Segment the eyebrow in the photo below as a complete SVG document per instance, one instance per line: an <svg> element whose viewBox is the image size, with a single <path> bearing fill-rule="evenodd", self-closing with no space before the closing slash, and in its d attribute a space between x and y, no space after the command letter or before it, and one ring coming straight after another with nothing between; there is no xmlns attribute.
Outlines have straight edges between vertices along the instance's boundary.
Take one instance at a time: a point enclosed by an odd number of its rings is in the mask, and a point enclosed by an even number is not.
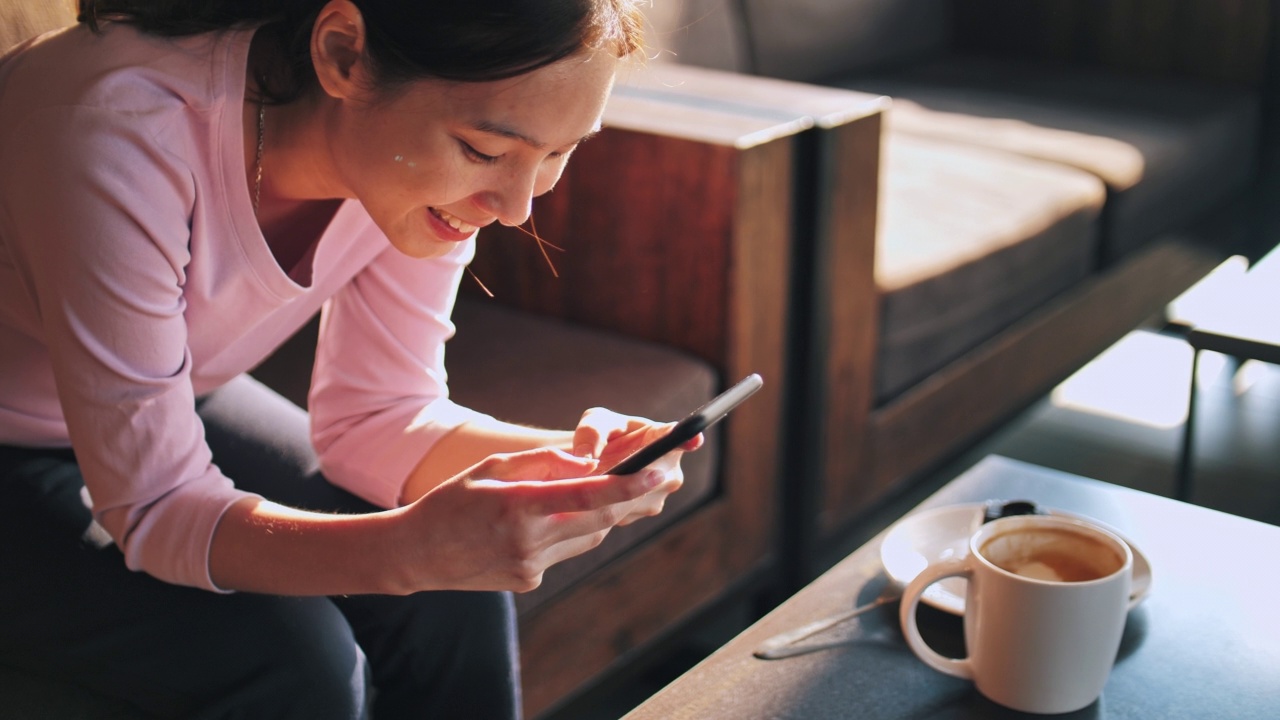
<svg viewBox="0 0 1280 720"><path fill-rule="evenodd" d="M519 141L539 150L543 150L547 147L546 143L537 140L509 127L494 122L481 120L471 124L476 131L492 134ZM601 129L598 127L571 144L576 145L586 141L598 133Z"/></svg>

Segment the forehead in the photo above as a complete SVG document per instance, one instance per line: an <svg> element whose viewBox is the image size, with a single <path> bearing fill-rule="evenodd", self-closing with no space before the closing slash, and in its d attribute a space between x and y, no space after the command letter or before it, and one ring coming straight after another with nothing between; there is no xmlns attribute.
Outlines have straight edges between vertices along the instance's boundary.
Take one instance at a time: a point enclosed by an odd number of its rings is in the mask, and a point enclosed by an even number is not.
<svg viewBox="0 0 1280 720"><path fill-rule="evenodd" d="M576 141L597 128L617 70L618 60L609 54L597 52L578 54L526 74L497 81L475 83L426 80L415 82L406 91L401 101L413 111L438 116L446 122L459 123L475 128L494 127L506 128L553 146Z"/></svg>

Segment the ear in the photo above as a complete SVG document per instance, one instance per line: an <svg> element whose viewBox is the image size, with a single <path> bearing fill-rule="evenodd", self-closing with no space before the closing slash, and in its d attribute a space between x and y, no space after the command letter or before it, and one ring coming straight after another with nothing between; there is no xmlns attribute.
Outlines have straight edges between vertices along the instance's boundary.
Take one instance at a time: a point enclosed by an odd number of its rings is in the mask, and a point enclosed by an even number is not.
<svg viewBox="0 0 1280 720"><path fill-rule="evenodd" d="M367 89L367 73L364 58L366 40L364 19L358 8L349 0L331 0L322 8L314 24L311 40L311 52L313 65L320 84L325 93L336 98L350 98Z"/></svg>

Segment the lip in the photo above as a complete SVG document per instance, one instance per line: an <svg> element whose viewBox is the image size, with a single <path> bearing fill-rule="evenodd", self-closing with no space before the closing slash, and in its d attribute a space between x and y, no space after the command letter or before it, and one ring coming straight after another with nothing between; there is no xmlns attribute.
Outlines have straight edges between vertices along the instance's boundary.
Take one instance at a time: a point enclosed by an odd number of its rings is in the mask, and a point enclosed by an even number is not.
<svg viewBox="0 0 1280 720"><path fill-rule="evenodd" d="M439 217L432 209L428 207L424 211L428 219L428 223L435 235L443 240L451 242L461 242L470 238L475 233L463 233L455 229L450 225Z"/></svg>

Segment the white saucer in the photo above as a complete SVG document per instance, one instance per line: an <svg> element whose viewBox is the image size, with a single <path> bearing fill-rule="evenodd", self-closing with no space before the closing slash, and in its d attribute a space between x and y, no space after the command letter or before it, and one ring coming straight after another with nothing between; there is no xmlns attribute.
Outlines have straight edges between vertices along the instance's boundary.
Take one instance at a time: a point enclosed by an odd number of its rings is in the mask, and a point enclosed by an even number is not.
<svg viewBox="0 0 1280 720"><path fill-rule="evenodd" d="M984 502L933 508L902 519L889 530L881 546L882 563L890 580L904 587L931 563L968 554L968 538L982 526L987 506ZM1112 531L1128 543L1133 555L1133 580L1129 608L1133 610L1149 593L1152 582L1152 568L1147 558L1134 544L1113 528L1091 518L1053 508L1040 508L1049 514L1083 519ZM958 616L964 613L966 581L960 578L947 578L929 587L921 597L923 603Z"/></svg>

